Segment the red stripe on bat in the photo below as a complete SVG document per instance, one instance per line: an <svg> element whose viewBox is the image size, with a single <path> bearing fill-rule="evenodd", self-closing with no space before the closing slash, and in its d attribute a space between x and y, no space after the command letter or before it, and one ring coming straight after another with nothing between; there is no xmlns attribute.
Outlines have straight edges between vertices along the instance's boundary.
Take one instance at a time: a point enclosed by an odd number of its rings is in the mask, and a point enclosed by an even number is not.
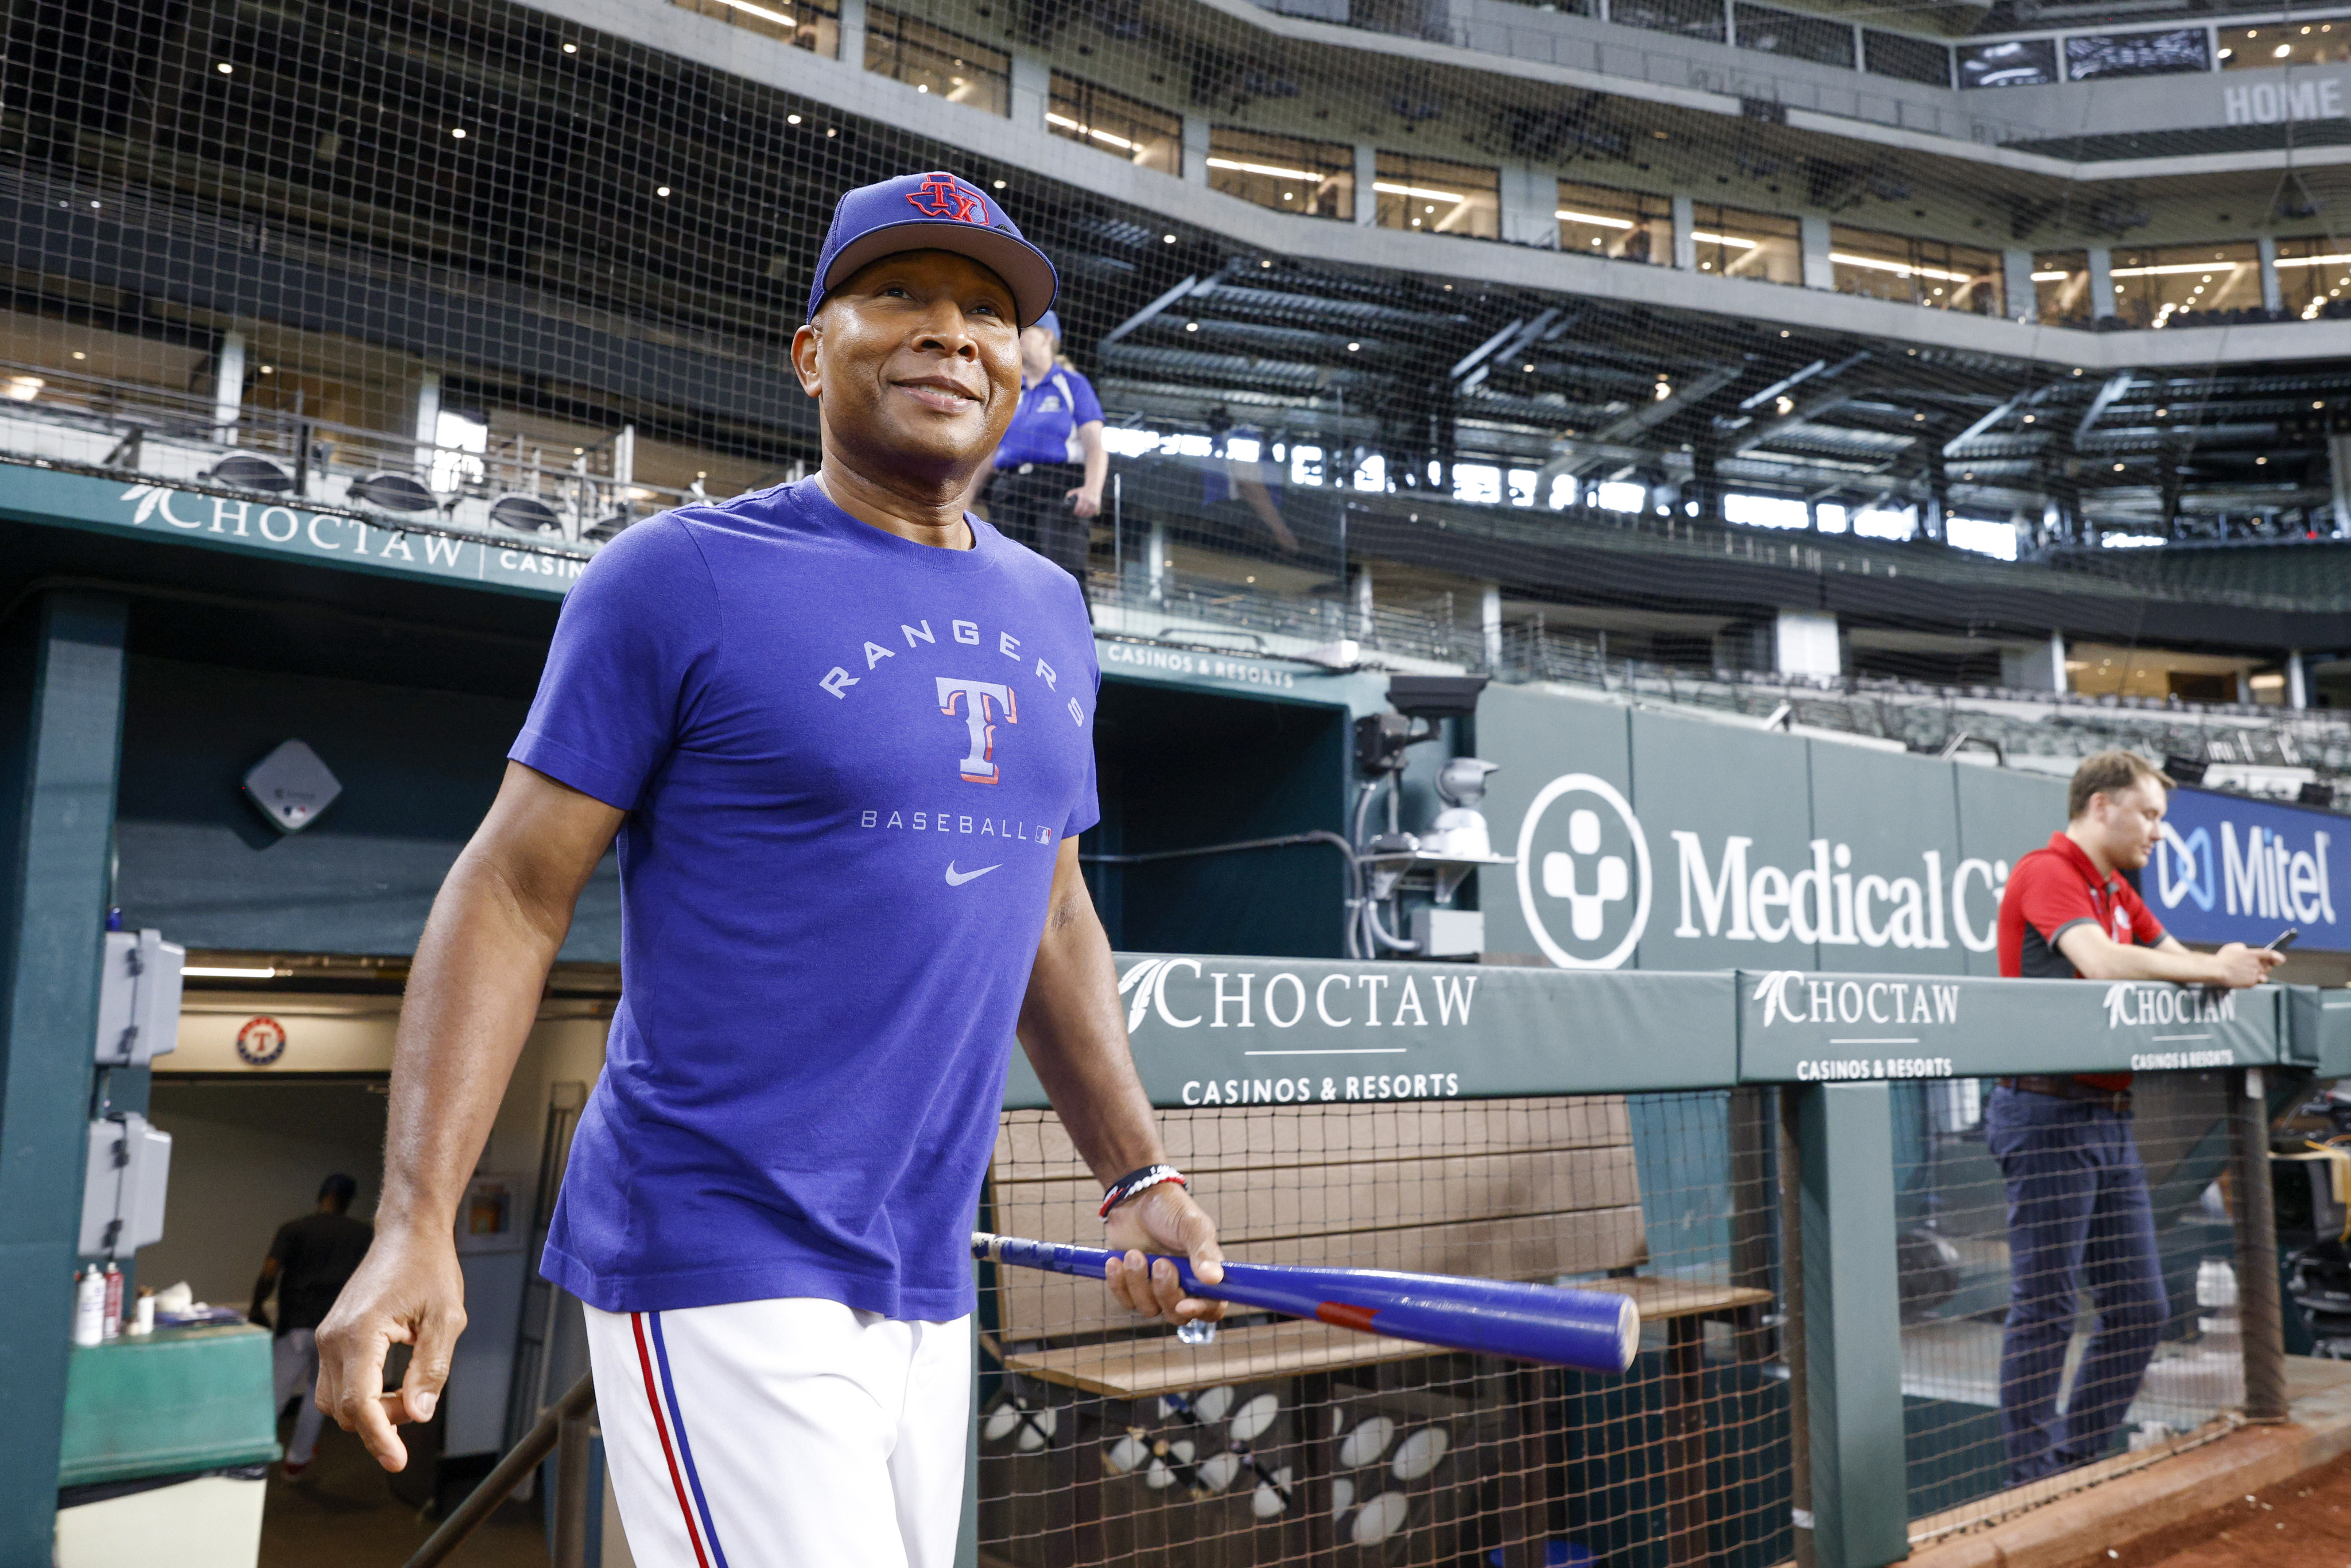
<svg viewBox="0 0 2351 1568"><path fill-rule="evenodd" d="M1328 1301L1318 1304L1315 1314L1318 1320L1330 1324L1364 1333L1375 1333L1373 1322L1377 1310Z"/></svg>

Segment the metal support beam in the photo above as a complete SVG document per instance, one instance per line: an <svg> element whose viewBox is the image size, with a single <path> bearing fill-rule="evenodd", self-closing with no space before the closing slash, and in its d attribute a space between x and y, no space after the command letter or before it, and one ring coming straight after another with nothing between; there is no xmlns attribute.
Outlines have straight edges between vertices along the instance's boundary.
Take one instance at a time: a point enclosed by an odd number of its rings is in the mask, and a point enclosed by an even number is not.
<svg viewBox="0 0 2351 1568"><path fill-rule="evenodd" d="M1908 1542L1890 1090L1885 1082L1806 1085L1784 1091L1798 1096L1804 1355L1814 1559L1820 1568L1880 1568L1908 1556Z"/></svg>
<svg viewBox="0 0 2351 1568"><path fill-rule="evenodd" d="M2290 1415L2285 1381L2281 1294L2269 1146L2270 1124L2262 1070L2255 1066L2230 1075L2233 1103L2230 1114L2235 1218L2236 1261L2245 1388L2244 1412L2249 1420L2264 1423L2284 1422Z"/></svg>
<svg viewBox="0 0 2351 1568"><path fill-rule="evenodd" d="M1823 392L1796 406L1789 414L1750 427L1737 434L1723 452L1723 456L1734 456L1764 444L1781 431L1834 409L1854 395L1850 390ZM1817 378L1809 369L1789 379L1787 385L1815 379L1824 382L1832 382L1870 357L1868 350L1862 350L1817 373Z"/></svg>
<svg viewBox="0 0 2351 1568"><path fill-rule="evenodd" d="M2031 394L2019 393L1990 410L1959 434L1945 443L1942 448L1942 455L1947 458L1955 457L1959 448L2004 419Z"/></svg>
<svg viewBox="0 0 2351 1568"><path fill-rule="evenodd" d="M1202 281L1196 273L1167 290L1113 328L1097 341L1097 349L1124 338L1194 291Z"/></svg>
<svg viewBox="0 0 2351 1568"><path fill-rule="evenodd" d="M126 605L118 599L56 591L21 602L0 632L0 1299L11 1303L0 1322L0 1564L51 1562L85 1137L93 1084L93 1049L124 700Z"/></svg>
<svg viewBox="0 0 2351 1568"><path fill-rule="evenodd" d="M2126 371L2115 376L2101 387L2078 423L2074 434L2076 444L2086 438L2106 408L2127 391L2133 379L2133 372Z"/></svg>

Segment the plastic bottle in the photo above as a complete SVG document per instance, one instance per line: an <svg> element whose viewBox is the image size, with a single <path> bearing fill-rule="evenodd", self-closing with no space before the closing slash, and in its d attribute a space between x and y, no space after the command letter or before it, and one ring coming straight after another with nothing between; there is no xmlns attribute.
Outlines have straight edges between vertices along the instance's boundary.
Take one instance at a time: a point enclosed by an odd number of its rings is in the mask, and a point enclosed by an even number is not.
<svg viewBox="0 0 2351 1568"><path fill-rule="evenodd" d="M95 1346L102 1342L105 1293L104 1279L94 1263L78 1279L71 1342L78 1346Z"/></svg>
<svg viewBox="0 0 2351 1568"><path fill-rule="evenodd" d="M111 1340L119 1336L122 1324L124 1277L116 1261L109 1259L102 1275L104 1289L101 1332L103 1339Z"/></svg>

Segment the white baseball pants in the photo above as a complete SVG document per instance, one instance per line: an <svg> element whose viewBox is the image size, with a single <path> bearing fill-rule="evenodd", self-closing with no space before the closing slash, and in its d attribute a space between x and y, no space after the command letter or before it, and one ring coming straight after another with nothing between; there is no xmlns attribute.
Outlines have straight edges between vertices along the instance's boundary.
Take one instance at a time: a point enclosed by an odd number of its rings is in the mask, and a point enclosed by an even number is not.
<svg viewBox="0 0 2351 1568"><path fill-rule="evenodd" d="M291 1442L284 1456L285 1463L298 1468L311 1462L326 1419L314 1396L319 1374L319 1360L313 1329L290 1329L273 1339L274 1416L282 1413L288 1398L298 1399Z"/></svg>
<svg viewBox="0 0 2351 1568"><path fill-rule="evenodd" d="M642 1314L585 1311L608 1468L632 1554L639 1568L952 1568L961 1512L972 1382L969 1318L941 1323L893 1321L826 1301L795 1297Z"/></svg>

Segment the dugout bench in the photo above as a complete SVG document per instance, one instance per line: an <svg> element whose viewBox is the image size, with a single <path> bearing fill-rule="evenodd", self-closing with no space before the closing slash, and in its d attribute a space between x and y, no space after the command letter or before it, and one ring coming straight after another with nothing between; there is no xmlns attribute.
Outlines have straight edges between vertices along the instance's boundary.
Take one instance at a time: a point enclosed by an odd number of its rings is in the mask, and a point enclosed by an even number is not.
<svg viewBox="0 0 2351 1568"><path fill-rule="evenodd" d="M1548 1281L1565 1274L1634 1298L1645 1320L1665 1327L1666 1435L1659 1463L1671 1564L1700 1564L1709 1554L1702 1349L1707 1321L1729 1322L1742 1354L1761 1355L1760 1312L1773 1299L1766 1289L1660 1278L1638 1272L1648 1256L1628 1105L1621 1094L1563 1099L1162 1112L1161 1127L1170 1158L1187 1172L1233 1260ZM1163 1332L1138 1333L1097 1283L1026 1269L996 1269L997 1328L988 1348L1019 1378L1112 1401L1147 1402L1219 1385L1286 1385L1286 1406L1301 1423L1286 1446L1301 1505L1283 1516L1284 1561L1364 1560L1335 1535L1331 1433L1306 1430L1302 1416L1331 1402L1334 1377L1387 1364L1456 1354L1304 1321L1240 1322L1197 1346ZM989 1178L994 1229L1050 1241L1100 1245L1099 1186L1051 1116L1005 1118ZM1503 1562L1541 1565L1558 1479L1548 1454L1556 1444L1560 1406L1549 1370L1479 1356L1480 1376L1504 1392ZM1041 1561L1050 1567L1105 1561L1102 1509L1104 1430L1073 1397L1054 1422Z"/></svg>

